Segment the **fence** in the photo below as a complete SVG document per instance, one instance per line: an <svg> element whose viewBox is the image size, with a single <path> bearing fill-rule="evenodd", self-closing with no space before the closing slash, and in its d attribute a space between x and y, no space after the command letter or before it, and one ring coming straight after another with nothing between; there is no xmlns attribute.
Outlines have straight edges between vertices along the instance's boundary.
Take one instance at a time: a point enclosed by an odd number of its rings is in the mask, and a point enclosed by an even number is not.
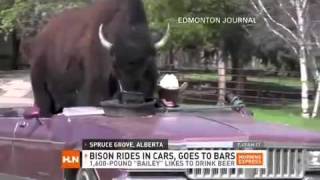
<svg viewBox="0 0 320 180"><path fill-rule="evenodd" d="M289 106L295 106L300 104L301 98L301 89L300 85L299 72L293 71L288 71L285 73L276 71L257 69L226 69L226 91L236 93L247 105L276 107ZM178 69L174 71L161 70L162 73L175 73L181 82L188 82L189 84L188 89L183 94L181 99L185 102L217 104L219 95L218 81L219 77L218 73L218 69L213 70L193 69ZM309 93L309 98L313 100L314 92L314 86L311 81L309 85L311 89Z"/></svg>

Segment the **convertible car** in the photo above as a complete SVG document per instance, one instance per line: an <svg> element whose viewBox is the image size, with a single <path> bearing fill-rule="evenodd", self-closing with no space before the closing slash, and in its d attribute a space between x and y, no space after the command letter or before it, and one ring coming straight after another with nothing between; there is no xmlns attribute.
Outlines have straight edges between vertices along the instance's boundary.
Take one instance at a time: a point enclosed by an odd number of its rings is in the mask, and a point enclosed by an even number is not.
<svg viewBox="0 0 320 180"><path fill-rule="evenodd" d="M320 179L320 133L313 132L296 129L285 126L256 122L251 113L243 106L232 104L222 107L203 105L182 105L171 108L160 108L149 114L145 112L135 114L129 111L121 111L122 107L115 107L106 111L104 108L86 107L65 109L63 113L54 116L50 118L41 118L27 108L0 109L0 180L27 180L114 180L152 180L182 180L193 179L197 180L208 179ZM61 169L61 152L65 149L82 149L82 139L94 139L92 138L107 139L129 139L133 138L142 139L169 139L169 149L212 149L216 150L239 149L235 144L241 142L246 143L259 142L262 146L250 148L267 150L267 168L261 169L222 168L216 169L149 170L103 169L89 169L67 170ZM147 109L144 107L139 107L135 112Z"/></svg>

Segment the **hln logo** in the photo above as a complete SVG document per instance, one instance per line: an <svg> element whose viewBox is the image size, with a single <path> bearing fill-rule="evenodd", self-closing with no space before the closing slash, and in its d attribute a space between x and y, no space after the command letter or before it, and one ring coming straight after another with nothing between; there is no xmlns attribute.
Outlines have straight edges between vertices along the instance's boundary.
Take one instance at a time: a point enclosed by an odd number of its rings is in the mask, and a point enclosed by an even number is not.
<svg viewBox="0 0 320 180"><path fill-rule="evenodd" d="M74 150L64 150L62 153L62 160L61 158L62 164L62 168L67 169L76 169L80 168L80 151Z"/></svg>

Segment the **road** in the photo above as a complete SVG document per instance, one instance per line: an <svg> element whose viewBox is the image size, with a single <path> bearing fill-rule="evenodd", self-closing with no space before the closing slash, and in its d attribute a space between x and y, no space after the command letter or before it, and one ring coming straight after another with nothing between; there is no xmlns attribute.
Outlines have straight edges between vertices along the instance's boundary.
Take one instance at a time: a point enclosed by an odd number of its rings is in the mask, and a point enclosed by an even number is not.
<svg viewBox="0 0 320 180"><path fill-rule="evenodd" d="M33 102L33 97L31 85L30 83L29 72L28 70L23 70L19 71L0 71L0 108L5 107L17 107L32 106Z"/></svg>

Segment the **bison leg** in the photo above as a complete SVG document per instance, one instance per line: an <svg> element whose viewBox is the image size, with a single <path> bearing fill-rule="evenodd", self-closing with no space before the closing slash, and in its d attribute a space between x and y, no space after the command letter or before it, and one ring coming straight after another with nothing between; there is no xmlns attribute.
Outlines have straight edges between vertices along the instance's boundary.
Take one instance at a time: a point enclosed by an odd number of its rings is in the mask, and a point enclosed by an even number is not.
<svg viewBox="0 0 320 180"><path fill-rule="evenodd" d="M93 106L98 105L98 102L96 97L99 96L100 92L99 93L99 88L94 82L90 81L85 83L84 84L84 85L78 93L77 100L77 106Z"/></svg>
<svg viewBox="0 0 320 180"><path fill-rule="evenodd" d="M45 76L38 70L33 68L31 72L31 81L33 93L34 94L35 104L39 107L41 116L48 117L54 114L54 103L52 98L47 88L47 86L43 76Z"/></svg>
<svg viewBox="0 0 320 180"><path fill-rule="evenodd" d="M108 80L107 78L96 78L94 79L88 79L88 81L84 83L83 87L81 89L77 95L78 95L77 100L77 106L100 106L100 102L104 100L111 99L111 96L116 92L117 88L115 82L115 81Z"/></svg>

